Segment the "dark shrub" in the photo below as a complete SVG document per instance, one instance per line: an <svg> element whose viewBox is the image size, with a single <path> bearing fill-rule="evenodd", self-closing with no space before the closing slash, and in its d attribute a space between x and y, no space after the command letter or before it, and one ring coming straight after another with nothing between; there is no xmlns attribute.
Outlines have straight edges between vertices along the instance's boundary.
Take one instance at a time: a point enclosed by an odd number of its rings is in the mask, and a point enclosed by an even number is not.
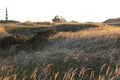
<svg viewBox="0 0 120 80"><path fill-rule="evenodd" d="M25 21L27 22L20 23L20 25L29 26L33 26L46 25L51 25L53 23L47 22L37 22Z"/></svg>
<svg viewBox="0 0 120 80"><path fill-rule="evenodd" d="M55 34L56 32L56 30L52 29L44 29L40 31L39 31L31 38L27 40L25 44L28 45L32 45L32 47L39 45L41 43L43 43L47 41L51 35Z"/></svg>
<svg viewBox="0 0 120 80"><path fill-rule="evenodd" d="M28 38L24 35L19 34L15 34L10 36L5 37L0 40L0 48L6 49L4 48L9 48L13 45L20 44L24 43L27 39Z"/></svg>
<svg viewBox="0 0 120 80"><path fill-rule="evenodd" d="M56 28L57 31L63 31L68 32L69 31L76 32L77 31L86 29L100 27L98 25L90 24L59 24L61 25L57 25Z"/></svg>

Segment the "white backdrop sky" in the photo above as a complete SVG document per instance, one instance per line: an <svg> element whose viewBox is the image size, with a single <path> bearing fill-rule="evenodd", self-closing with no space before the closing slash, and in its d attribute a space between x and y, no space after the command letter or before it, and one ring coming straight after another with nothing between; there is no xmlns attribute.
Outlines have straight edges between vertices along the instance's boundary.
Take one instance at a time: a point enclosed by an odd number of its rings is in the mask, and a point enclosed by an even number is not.
<svg viewBox="0 0 120 80"><path fill-rule="evenodd" d="M120 17L120 9L119 11L120 5L120 0L0 0L0 21L1 19L4 20L5 18L5 9L7 5L8 9L9 19L13 20L24 21L51 21L54 16L57 15L63 16L66 20L70 21L73 20L82 22L91 21L96 22L100 22L105 20L109 18L116 18Z"/></svg>

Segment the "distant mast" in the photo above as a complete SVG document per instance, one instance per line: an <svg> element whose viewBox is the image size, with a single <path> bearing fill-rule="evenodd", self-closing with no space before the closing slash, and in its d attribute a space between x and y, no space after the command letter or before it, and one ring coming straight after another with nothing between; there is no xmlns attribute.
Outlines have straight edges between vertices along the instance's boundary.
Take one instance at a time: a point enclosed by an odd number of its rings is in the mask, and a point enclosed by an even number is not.
<svg viewBox="0 0 120 80"><path fill-rule="evenodd" d="M8 10L6 6L6 9L5 20L8 21Z"/></svg>

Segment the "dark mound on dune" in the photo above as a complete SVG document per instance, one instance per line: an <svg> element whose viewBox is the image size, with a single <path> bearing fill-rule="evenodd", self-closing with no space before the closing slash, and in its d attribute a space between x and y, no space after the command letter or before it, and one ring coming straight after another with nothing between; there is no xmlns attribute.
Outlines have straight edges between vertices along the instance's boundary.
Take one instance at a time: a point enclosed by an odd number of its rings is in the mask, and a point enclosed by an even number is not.
<svg viewBox="0 0 120 80"><path fill-rule="evenodd" d="M61 25L56 25L56 29L57 31L61 31L68 32L68 31L75 32L81 30L85 30L86 29L99 27L99 25L91 24L59 24Z"/></svg>
<svg viewBox="0 0 120 80"><path fill-rule="evenodd" d="M36 34L34 34L34 36L26 41L23 45L19 46L22 48L27 48L28 47L35 48L39 47L39 45L43 44L41 43L46 43L48 41L49 37L57 33L56 32L56 31L52 29L51 30L49 29L46 29L36 32Z"/></svg>
<svg viewBox="0 0 120 80"><path fill-rule="evenodd" d="M120 18L116 18L112 19L109 19L103 22L104 23L118 23L119 22L120 24Z"/></svg>
<svg viewBox="0 0 120 80"><path fill-rule="evenodd" d="M11 46L24 43L27 39L28 38L24 35L19 34L15 34L13 35L4 37L1 39L0 40L0 48L7 49L7 48L11 48Z"/></svg>

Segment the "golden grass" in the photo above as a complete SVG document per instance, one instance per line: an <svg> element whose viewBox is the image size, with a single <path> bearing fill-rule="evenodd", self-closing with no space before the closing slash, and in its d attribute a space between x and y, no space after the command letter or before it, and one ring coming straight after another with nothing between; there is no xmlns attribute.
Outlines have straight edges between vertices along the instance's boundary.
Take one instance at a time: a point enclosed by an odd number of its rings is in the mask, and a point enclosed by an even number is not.
<svg viewBox="0 0 120 80"><path fill-rule="evenodd" d="M74 32L59 32L53 36L50 36L49 40L42 49L43 50L39 50L39 47L36 51L28 52L23 50L18 52L18 55L12 56L8 58L1 60L1 63L5 65L7 63L14 64L21 64L26 65L30 63L30 65L28 68L24 69L20 66L21 73L17 72L17 69L13 66L2 66L0 72L0 80L18 80L19 78L22 80L70 80L96 80L118 80L120 79L120 75L119 52L119 45L117 41L118 38L120 38L120 29L119 27L111 26L103 24L96 23L96 25L99 25L99 27L82 30ZM37 62L38 60L38 65L40 61L43 61L43 66L35 66L33 70L33 67L31 71L27 70L30 66L34 66L31 62ZM16 54L14 50L10 49L12 55L13 51ZM44 62L50 62L49 64L45 65L45 63ZM1 27L1 31L4 31L4 27L3 30ZM65 65L68 64L69 66ZM97 70L94 69L98 68L97 69ZM10 25L13 26L15 25Z"/></svg>
<svg viewBox="0 0 120 80"><path fill-rule="evenodd" d="M55 35L56 36L51 36L55 38L60 37L64 37L68 38L75 37L79 38L80 37L91 37L96 36L94 37L105 35L109 35L120 34L120 28L118 27L105 25L99 24L100 27L87 29L88 30L83 30L76 32L61 32Z"/></svg>
<svg viewBox="0 0 120 80"><path fill-rule="evenodd" d="M5 32L5 29L1 27L0 28L0 32Z"/></svg>
<svg viewBox="0 0 120 80"><path fill-rule="evenodd" d="M107 69L104 74L102 74L100 73L102 72L100 72L98 77L95 77L95 71L93 70L89 72L88 73L87 69L83 68L80 70L77 69L80 67L76 68L71 68L67 71L64 71L64 75L63 76L59 76L63 73L56 72L52 72L50 71L54 71L51 66L48 65L52 65L50 64L49 64L44 67L42 67L42 69L46 69L46 70L43 74L38 72L41 71L39 67L38 69L37 67L33 70L34 71L30 73L30 76L26 75L25 76L20 78L22 80L28 80L26 79L33 80L40 80L38 79L43 80L73 80L78 79L76 80L80 79L78 80L85 80L83 79L88 80L119 80L120 78L120 66L119 68L117 64L115 69L111 71L109 69L109 74L105 74L106 73L108 73L108 69L112 68L109 66L108 65ZM4 76L0 76L0 80L18 80L18 74L17 74L13 72L14 73L10 74L8 72L8 74ZM11 69L9 69L10 70L14 70L14 68L12 68L9 66L10 67L6 66ZM1 72L3 72L8 70L8 69L6 69ZM46 76L41 76L44 74ZM19 75L25 74L23 73ZM105 64L101 65L104 66L104 65ZM116 72L117 69L117 74ZM102 66L101 68L103 68Z"/></svg>

